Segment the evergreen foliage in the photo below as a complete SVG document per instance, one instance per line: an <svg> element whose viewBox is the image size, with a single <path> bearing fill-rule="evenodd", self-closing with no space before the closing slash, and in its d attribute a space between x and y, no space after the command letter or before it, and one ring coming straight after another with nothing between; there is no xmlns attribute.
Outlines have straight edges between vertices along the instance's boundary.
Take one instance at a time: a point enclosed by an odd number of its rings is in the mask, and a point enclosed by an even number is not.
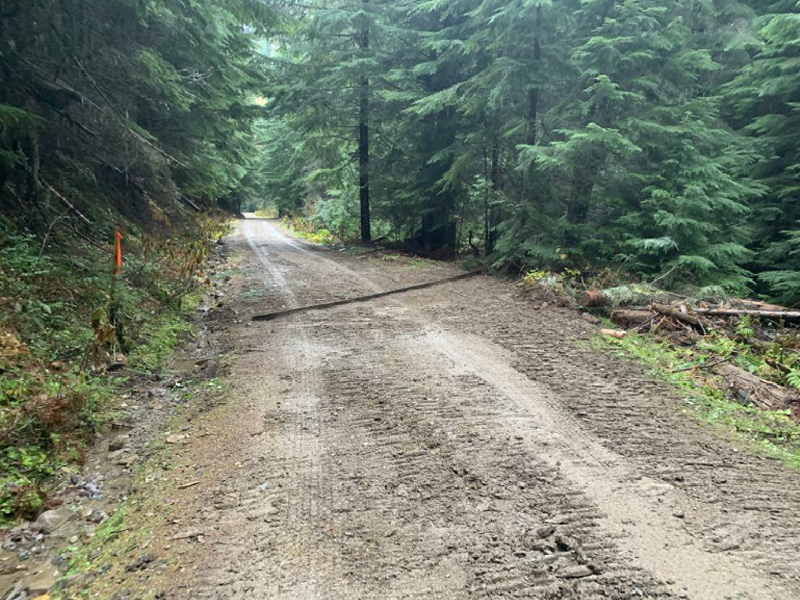
<svg viewBox="0 0 800 600"><path fill-rule="evenodd" d="M115 213L151 228L155 225L167 226L171 216L180 216L179 200L194 208L219 201L232 208L254 191L256 180L253 126L263 109L252 100L263 93L264 78L256 43L274 21L275 12L260 0L220 0L205 2L114 0L93 4L80 0L65 0L56 7L41 0L12 0L3 4L0 28L0 205L20 223L43 228L70 203L77 209L67 217L80 224L77 211L99 226L109 222Z"/></svg>
<svg viewBox="0 0 800 600"><path fill-rule="evenodd" d="M747 47L751 57L724 89L729 103L732 122L760 152L755 174L766 187L766 194L753 203L753 247L758 253L753 265L760 273L760 279L781 302L794 303L800 301L800 144L796 131L800 131L800 2L772 2L764 13L752 20L753 40Z"/></svg>
<svg viewBox="0 0 800 600"><path fill-rule="evenodd" d="M331 203L342 205L337 215L353 215L359 186L356 168L358 77L367 72L371 84L372 126L376 134L370 157L373 228L431 251L460 251L479 240L496 266L596 269L610 264L637 278L658 278L667 285L700 287L703 292L763 293L790 302L800 301L798 243L798 131L800 82L797 70L800 9L795 1L764 5L733 0L526 0L382 1L326 0L291 12L296 27L284 36L272 70L271 119L284 123L296 138L289 153L271 145L264 159L283 173L304 174L304 188L285 196L276 182L277 202L291 212L315 214L324 227ZM355 43L360 19L367 20L374 35L368 50Z"/></svg>

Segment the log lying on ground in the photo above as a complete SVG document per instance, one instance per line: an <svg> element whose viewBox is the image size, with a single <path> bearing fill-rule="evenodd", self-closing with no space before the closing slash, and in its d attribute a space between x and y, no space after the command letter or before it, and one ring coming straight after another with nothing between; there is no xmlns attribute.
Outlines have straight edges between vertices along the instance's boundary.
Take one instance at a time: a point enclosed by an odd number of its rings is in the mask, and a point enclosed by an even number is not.
<svg viewBox="0 0 800 600"><path fill-rule="evenodd" d="M675 307L657 303L652 303L651 308L654 311L674 318L685 323L702 328L703 326L700 318L695 315L681 311L680 309Z"/></svg>
<svg viewBox="0 0 800 600"><path fill-rule="evenodd" d="M720 363L713 368L714 373L722 377L721 386L728 396L742 404L751 405L764 410L781 410L800 406L800 393L771 382L762 379L740 368L728 363Z"/></svg>
<svg viewBox="0 0 800 600"><path fill-rule="evenodd" d="M795 310L784 306L773 304L758 300L735 298L729 298L727 303L733 308L748 309L774 311L792 311Z"/></svg>
<svg viewBox="0 0 800 600"><path fill-rule="evenodd" d="M584 292L581 292L577 295L576 300L580 306L590 308L608 306L612 304L612 299L607 295L601 291L593 290L589 290Z"/></svg>
<svg viewBox="0 0 800 600"><path fill-rule="evenodd" d="M699 308L694 310L695 313L711 316L754 316L778 319L800 319L800 311L787 311L744 309L722 308Z"/></svg>
<svg viewBox="0 0 800 600"><path fill-rule="evenodd" d="M290 315L316 310L333 308L349 304L365 302L397 294L424 289L473 277L482 274L482 271L474 271L447 278L369 295L302 307L288 309L271 313L253 316L252 321L269 321Z"/></svg>
<svg viewBox="0 0 800 600"><path fill-rule="evenodd" d="M611 320L618 324L628 328L636 328L644 325L653 319L654 313L647 310L616 310L611 313Z"/></svg>

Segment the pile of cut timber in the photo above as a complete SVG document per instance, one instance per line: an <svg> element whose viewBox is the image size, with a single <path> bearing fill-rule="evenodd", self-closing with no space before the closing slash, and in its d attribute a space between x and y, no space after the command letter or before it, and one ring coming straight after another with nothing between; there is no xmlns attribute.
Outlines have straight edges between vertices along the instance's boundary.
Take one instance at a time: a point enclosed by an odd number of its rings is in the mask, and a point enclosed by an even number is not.
<svg viewBox="0 0 800 600"><path fill-rule="evenodd" d="M648 308L629 308L612 311L611 319L617 323L630 329L635 328L642 330L648 328L658 330L658 323L666 319L696 328L702 331L709 325L709 319L749 316L786 322L795 321L800 321L800 310L792 310L772 305L750 301L749 304L760 304L760 308L748 308L736 306L687 308L686 304L672 305L654 302Z"/></svg>
<svg viewBox="0 0 800 600"><path fill-rule="evenodd" d="M676 344L692 345L712 329L721 330L732 328L730 320L749 316L778 324L800 325L800 311L756 301L744 300L733 300L722 306L713 307L709 306L689 307L684 303L676 305L653 301L648 307L630 307L611 311L611 319L625 330L657 334ZM791 410L794 419L800 421L800 390L791 389L762 378L732 364L726 359L712 359L693 369L706 369L720 378L718 385L732 400L764 410ZM765 362L785 374L790 369L768 357L764 357ZM608 305L597 297L601 293L597 292L587 297L593 306ZM622 337L626 331L602 330L607 335ZM762 344L757 340L748 341L754 348Z"/></svg>

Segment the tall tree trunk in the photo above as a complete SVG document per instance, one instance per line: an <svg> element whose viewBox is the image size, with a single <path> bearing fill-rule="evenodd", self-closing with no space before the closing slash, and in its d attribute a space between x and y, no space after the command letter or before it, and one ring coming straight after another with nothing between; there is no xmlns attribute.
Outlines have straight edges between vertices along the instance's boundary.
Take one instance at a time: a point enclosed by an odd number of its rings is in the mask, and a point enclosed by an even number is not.
<svg viewBox="0 0 800 600"><path fill-rule="evenodd" d="M490 246L491 219L490 208L491 195L488 187L485 188L484 203L484 254L488 256L491 251ZM488 163L487 149L484 146L484 177L487 181L490 177L490 171Z"/></svg>
<svg viewBox="0 0 800 600"><path fill-rule="evenodd" d="M487 256L493 252L496 244L497 237L497 233L495 229L501 219L500 210L496 205L491 205L487 207L488 211L488 222L485 246L485 252ZM500 182L501 172L499 143L496 139L492 144L490 173L491 181L491 198L496 200L496 196L500 189Z"/></svg>
<svg viewBox="0 0 800 600"><path fill-rule="evenodd" d="M570 195L566 210L567 221L571 224L576 225L584 223L589 215L591 199L603 158L593 151L583 160L579 169L575 169L572 176ZM576 242L572 238L570 242Z"/></svg>
<svg viewBox="0 0 800 600"><path fill-rule="evenodd" d="M540 90L538 84L528 89L528 95L527 136L526 144L531 145L535 145L537 140L538 116L538 110ZM540 77L541 45L541 32L542 8L540 4L536 10L536 18L534 36L534 60L536 76Z"/></svg>
<svg viewBox="0 0 800 600"><path fill-rule="evenodd" d="M451 168L453 161L452 157L444 160L435 162L425 160L420 170L421 193L426 196L425 208L422 215L419 242L426 251L445 251L449 254L455 253L456 245L457 222L453 220L456 204L455 192L450 188L442 188L440 182L445 173ZM431 156L451 146L455 140L457 126L456 121L457 117L455 111L451 106L427 118L421 139L422 147L427 148Z"/></svg>
<svg viewBox="0 0 800 600"><path fill-rule="evenodd" d="M370 199L369 176L369 121L370 99L369 79L364 72L360 79L359 142L359 160L360 174L359 179L360 193L361 239L366 242L371 241ZM362 55L366 55L369 47L369 27L366 19L361 29L360 44ZM368 0L363 0L365 6Z"/></svg>

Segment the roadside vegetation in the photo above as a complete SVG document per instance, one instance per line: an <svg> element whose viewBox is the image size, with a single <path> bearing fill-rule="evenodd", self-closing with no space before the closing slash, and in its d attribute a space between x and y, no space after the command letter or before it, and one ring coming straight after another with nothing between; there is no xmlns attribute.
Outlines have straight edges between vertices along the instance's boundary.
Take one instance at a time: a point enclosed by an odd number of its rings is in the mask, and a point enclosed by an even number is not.
<svg viewBox="0 0 800 600"><path fill-rule="evenodd" d="M19 516L31 518L48 505L46 480L58 471L78 467L96 429L115 411L117 393L128 378L157 373L190 326L187 312L204 283L203 265L213 243L224 229L224 221L208 219L182 237L158 244L141 231L131 230L126 236L125 268L115 278L112 252L87 244L68 244L56 238L60 252L48 251L37 237L5 227L0 238L0 300L4 307L0 318L0 522Z"/></svg>
<svg viewBox="0 0 800 600"><path fill-rule="evenodd" d="M128 379L156 374L189 328L187 313L205 281L204 264L227 219L258 186L257 154L251 150L264 92L258 45L277 15L261 2L176 3L164 0L142 3L114 0L91 5L82 0L57 3L10 1L0 13L0 521L33 517L56 501L47 495L54 482L77 468L102 421L113 414L121 387ZM115 264L117 231L121 237L119 264Z"/></svg>
<svg viewBox="0 0 800 600"><path fill-rule="evenodd" d="M315 244L326 245L331 245L335 243L339 243L353 238L347 236L346 232L340 230L338 235L336 235L324 227L319 227L314 220L305 218L301 216L296 216L292 217L282 217L281 224L295 235L308 241Z"/></svg>
<svg viewBox="0 0 800 600"><path fill-rule="evenodd" d="M631 2L463 0L449 2L330 0L321 11L315 5L290 7L283 13L292 28L276 32L269 54L267 118L260 128L265 173L263 203L278 206L281 216L304 219L341 239L388 240L437 257L459 253L480 254L486 264L520 273L533 269L595 273L610 266L630 281L659 281L659 286L694 296L757 295L791 306L800 301L800 203L797 99L800 87L795 44L800 35L800 9L795 1L732 0L721 2L638 0Z"/></svg>
<svg viewBox="0 0 800 600"><path fill-rule="evenodd" d="M792 417L792 409L764 410L735 400L727 395L719 377L704 368L721 357L732 357L738 364L745 364L755 371L766 371L768 366L763 359L756 359L749 354L747 345L738 342L721 333L714 334L714 339L696 349L682 348L647 334L634 333L619 339L600 334L594 338L594 346L601 350L613 352L623 358L636 360L646 365L657 378L666 381L675 387L695 414L725 432L732 433L751 448L763 454L783 461L792 467L800 469L800 423Z"/></svg>
<svg viewBox="0 0 800 600"><path fill-rule="evenodd" d="M777 314L794 315L793 311L763 303L726 297L695 299L679 296L650 284L624 284L609 270L587 281L579 271L566 270L558 274L542 269L526 272L519 284L522 293L541 301L582 309L588 321L597 321L601 328L592 339L593 347L645 365L657 379L668 382L682 395L694 414L760 452L800 469L800 332L795 321L782 319ZM705 314L701 312L707 306L729 308L731 313L742 310L771 313L771 316Z"/></svg>

